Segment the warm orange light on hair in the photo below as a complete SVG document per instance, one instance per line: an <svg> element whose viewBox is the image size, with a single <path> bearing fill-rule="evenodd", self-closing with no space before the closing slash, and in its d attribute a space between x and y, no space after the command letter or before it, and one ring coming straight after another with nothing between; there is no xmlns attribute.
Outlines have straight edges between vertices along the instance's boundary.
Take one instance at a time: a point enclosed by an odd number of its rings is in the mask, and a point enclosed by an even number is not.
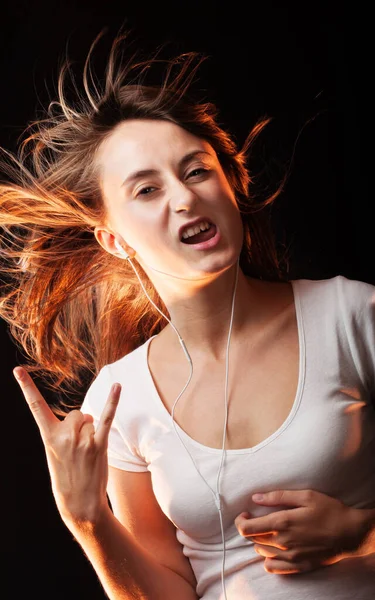
<svg viewBox="0 0 375 600"><path fill-rule="evenodd" d="M248 149L270 119L262 119L251 131L242 149L238 150L230 135L217 124L217 109L212 103L189 100L190 89L197 71L204 58L196 53L187 53L168 61L162 61L156 57L143 61L131 60L121 65L119 52L127 36L121 34L113 41L102 90L95 84L90 70L90 57L101 35L99 35L90 49L83 71L83 95L75 85L75 100L70 104L66 97L65 80L70 68L67 62L61 70L58 83L58 100L50 104L45 118L30 124L16 157L4 150L1 166L5 179L0 186L0 236L1 270L5 278L0 303L0 316L9 323L11 335L30 361L23 366L29 371L37 371L51 389L69 392L79 390L86 372L93 379L102 366L116 360L165 327L165 321L149 303L128 263L105 252L95 239L93 231L106 217L95 167L95 155L101 143L117 124L126 119L142 118L167 120L208 141L215 150L236 196L244 224L245 240L241 258L241 267L245 273L270 279L283 279L268 219L262 208L273 201L282 188L282 183L275 193L259 202L253 201L249 188L251 181L247 165ZM139 264L138 268L150 297L165 314L169 313ZM146 77L155 65L165 70L160 86L144 84Z"/></svg>

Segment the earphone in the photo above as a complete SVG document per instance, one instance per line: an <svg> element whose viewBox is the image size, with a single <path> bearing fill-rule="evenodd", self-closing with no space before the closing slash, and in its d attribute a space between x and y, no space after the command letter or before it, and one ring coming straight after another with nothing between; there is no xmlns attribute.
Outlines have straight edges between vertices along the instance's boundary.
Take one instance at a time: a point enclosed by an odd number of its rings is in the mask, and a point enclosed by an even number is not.
<svg viewBox="0 0 375 600"><path fill-rule="evenodd" d="M224 400L225 404L225 414L223 432L223 439L221 459L217 475L216 484L216 492L207 482L199 470L192 456L177 430L174 418L174 413L177 403L187 388L192 378L193 372L193 363L185 344L177 329L169 318L160 310L149 296L129 255L115 238L115 245L122 257L129 261L139 281L144 292L149 300L156 309L169 323L176 333L190 366L190 375L182 390L174 402L171 412L171 418L173 427L177 436L190 457L198 474L209 489L213 495L214 502L219 514L222 539L223 549L223 553L221 575L223 594L224 600L227 600L225 584L225 555L226 549L222 513L222 507L220 493L220 477L225 455L225 447L228 412L228 383L229 361L229 349L233 322L235 301L238 280L239 260L237 261L235 282L232 299L231 314L227 343L226 354L226 365L225 388Z"/></svg>
<svg viewBox="0 0 375 600"><path fill-rule="evenodd" d="M128 253L125 250L120 244L116 238L114 241L115 246L117 249L125 259L131 258L130 257Z"/></svg>

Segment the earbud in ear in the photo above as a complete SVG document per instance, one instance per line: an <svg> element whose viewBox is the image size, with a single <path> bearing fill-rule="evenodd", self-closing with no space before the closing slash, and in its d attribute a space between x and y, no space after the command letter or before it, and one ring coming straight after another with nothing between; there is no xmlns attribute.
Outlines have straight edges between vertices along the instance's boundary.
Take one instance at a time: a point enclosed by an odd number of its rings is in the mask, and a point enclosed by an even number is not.
<svg viewBox="0 0 375 600"><path fill-rule="evenodd" d="M115 240L115 245L118 250L122 255L125 258L129 258L129 256L127 252L122 247L116 239Z"/></svg>

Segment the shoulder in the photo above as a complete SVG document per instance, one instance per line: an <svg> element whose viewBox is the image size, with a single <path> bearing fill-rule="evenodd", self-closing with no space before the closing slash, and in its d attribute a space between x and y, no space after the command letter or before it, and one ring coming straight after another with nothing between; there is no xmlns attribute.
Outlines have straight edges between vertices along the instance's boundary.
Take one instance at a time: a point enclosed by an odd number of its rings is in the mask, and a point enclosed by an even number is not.
<svg viewBox="0 0 375 600"><path fill-rule="evenodd" d="M344 347L348 349L354 361L363 381L368 378L369 370L374 377L375 359L375 286L370 283L345 277L340 275L331 278L322 280L295 280L294 285L298 291L296 295L301 297L301 302L313 326L323 322L324 329L327 335L336 335Z"/></svg>
<svg viewBox="0 0 375 600"><path fill-rule="evenodd" d="M104 402L108 396L113 383L120 383L122 387L121 396L118 412L120 411L123 404L123 399L127 399L126 406L131 407L135 403L130 400L135 397L139 398L142 395L143 389L147 387L147 346L152 338L149 338L146 342L114 362L104 365L91 382L86 392L82 408L87 410L89 406L91 408L88 412L101 410Z"/></svg>
<svg viewBox="0 0 375 600"><path fill-rule="evenodd" d="M294 289L306 298L310 298L319 304L324 303L333 303L338 307L345 311L359 311L370 308L374 305L375 299L375 285L362 281L348 278L342 275L337 275L330 278L317 280L305 279L299 279L291 281Z"/></svg>
<svg viewBox="0 0 375 600"><path fill-rule="evenodd" d="M107 364L103 367L107 372L111 378L115 377L117 382L122 380L126 374L126 377L133 376L137 377L144 374L147 364L147 349L150 342L156 336L151 336L148 340L132 351L115 361Z"/></svg>

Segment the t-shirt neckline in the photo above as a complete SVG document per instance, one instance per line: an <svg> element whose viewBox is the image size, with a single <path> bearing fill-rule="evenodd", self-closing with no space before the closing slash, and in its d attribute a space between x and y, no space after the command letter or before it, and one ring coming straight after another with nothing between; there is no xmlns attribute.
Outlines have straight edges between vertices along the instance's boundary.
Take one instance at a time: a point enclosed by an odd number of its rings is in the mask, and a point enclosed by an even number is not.
<svg viewBox="0 0 375 600"><path fill-rule="evenodd" d="M289 414L279 428L262 441L250 448L225 449L226 454L248 454L255 453L281 435L293 420L297 412L300 405L304 387L306 369L305 364L306 355L304 325L300 296L300 291L298 285L298 280L290 280L292 287L294 297L299 343L299 368L298 381L295 398ZM151 394L162 413L167 417L173 429L172 417L161 399L154 382L148 363L148 351L150 343L157 334L150 337L143 346L143 359L145 363L145 370ZM181 437L191 445L205 452L220 454L222 453L222 448L215 448L202 444L191 437L174 420L174 423Z"/></svg>

